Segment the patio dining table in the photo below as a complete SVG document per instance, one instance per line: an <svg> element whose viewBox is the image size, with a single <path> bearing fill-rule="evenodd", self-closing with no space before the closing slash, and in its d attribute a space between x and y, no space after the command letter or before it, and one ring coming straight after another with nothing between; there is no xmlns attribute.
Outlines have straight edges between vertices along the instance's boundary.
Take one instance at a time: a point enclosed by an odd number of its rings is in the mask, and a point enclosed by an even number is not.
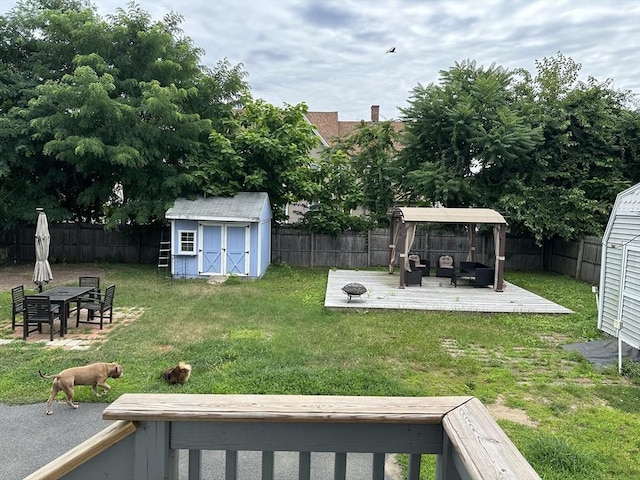
<svg viewBox="0 0 640 480"><path fill-rule="evenodd" d="M48 296L52 304L60 305L61 332L61 336L65 335L67 331L67 323L70 312L70 303L76 301L81 297L94 290L94 287L78 287L60 286L35 294L38 296Z"/></svg>

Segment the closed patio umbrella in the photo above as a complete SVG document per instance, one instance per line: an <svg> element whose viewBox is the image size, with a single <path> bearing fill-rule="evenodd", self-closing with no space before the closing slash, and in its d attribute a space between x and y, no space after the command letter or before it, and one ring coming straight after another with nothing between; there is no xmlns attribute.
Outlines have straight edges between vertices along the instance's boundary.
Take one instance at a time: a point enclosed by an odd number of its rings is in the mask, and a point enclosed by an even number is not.
<svg viewBox="0 0 640 480"><path fill-rule="evenodd" d="M36 260L33 278L33 282L38 285L38 289L41 293L43 283L48 283L53 277L48 259L50 243L50 236L46 214L42 208L38 208L39 215L38 216L35 235L35 244Z"/></svg>

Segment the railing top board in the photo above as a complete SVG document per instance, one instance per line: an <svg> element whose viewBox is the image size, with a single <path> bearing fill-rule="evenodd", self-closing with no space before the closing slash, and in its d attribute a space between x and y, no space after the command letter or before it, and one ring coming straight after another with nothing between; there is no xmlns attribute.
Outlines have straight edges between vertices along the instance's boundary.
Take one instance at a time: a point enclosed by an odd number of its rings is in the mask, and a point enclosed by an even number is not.
<svg viewBox="0 0 640 480"><path fill-rule="evenodd" d="M191 421L282 422L398 423L439 424L447 413L474 398L465 396L445 397L396 397L297 395L227 395L205 394L124 394L106 408L102 416L106 420L153 421Z"/></svg>

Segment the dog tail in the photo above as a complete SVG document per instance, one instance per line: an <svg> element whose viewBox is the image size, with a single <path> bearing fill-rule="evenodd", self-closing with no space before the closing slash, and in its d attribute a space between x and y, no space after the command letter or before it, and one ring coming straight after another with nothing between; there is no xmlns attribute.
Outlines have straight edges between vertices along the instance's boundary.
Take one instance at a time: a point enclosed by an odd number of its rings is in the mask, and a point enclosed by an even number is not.
<svg viewBox="0 0 640 480"><path fill-rule="evenodd" d="M40 376L41 377L45 379L57 378L59 376L57 375L47 375L43 374L39 369L38 372Z"/></svg>

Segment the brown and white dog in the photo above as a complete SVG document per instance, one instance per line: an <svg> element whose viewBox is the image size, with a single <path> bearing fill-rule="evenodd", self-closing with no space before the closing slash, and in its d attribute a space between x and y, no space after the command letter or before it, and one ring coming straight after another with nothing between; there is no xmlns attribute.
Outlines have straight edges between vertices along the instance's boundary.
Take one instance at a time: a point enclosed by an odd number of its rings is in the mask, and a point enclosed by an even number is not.
<svg viewBox="0 0 640 480"><path fill-rule="evenodd" d="M66 403L73 408L78 408L78 405L73 403L74 389L74 385L84 385L91 386L94 394L99 395L97 387L101 387L103 390L102 394L107 394L111 387L105 382L109 378L119 378L123 376L123 371L121 366L116 363L95 363L80 367L75 367L66 369L55 375L45 375L39 370L40 377L48 379L53 378L53 382L50 395L47 402L46 414L49 415L53 414L51 407L53 401L59 391L63 391L67 395Z"/></svg>
<svg viewBox="0 0 640 480"><path fill-rule="evenodd" d="M179 362L178 366L168 369L163 373L163 378L170 384L178 384L176 383L184 384L188 381L191 371L191 365L187 364L183 362Z"/></svg>

